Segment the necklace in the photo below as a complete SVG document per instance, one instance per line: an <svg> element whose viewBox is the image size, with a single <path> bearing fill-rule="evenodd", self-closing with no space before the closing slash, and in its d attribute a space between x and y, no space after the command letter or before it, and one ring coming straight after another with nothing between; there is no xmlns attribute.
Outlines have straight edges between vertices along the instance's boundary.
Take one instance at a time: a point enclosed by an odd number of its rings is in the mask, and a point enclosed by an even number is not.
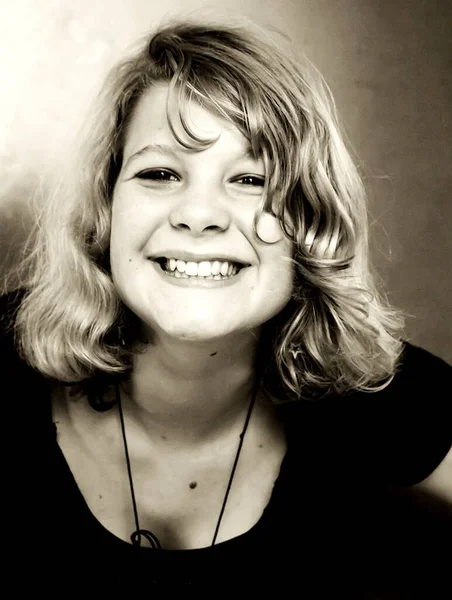
<svg viewBox="0 0 452 600"><path fill-rule="evenodd" d="M152 548L161 549L161 545L156 535L150 531L140 528L138 512L133 482L131 463L128 448L124 417L118 383L116 386L116 398L118 406L124 449L127 470L135 523L135 530L130 537L133 546L141 546L141 538L146 539ZM239 437L239 442L235 457L227 485L226 490L211 544L213 547L216 541L236 470L247 429L249 424L257 393L257 384L254 389L251 401L248 408L244 425Z"/></svg>

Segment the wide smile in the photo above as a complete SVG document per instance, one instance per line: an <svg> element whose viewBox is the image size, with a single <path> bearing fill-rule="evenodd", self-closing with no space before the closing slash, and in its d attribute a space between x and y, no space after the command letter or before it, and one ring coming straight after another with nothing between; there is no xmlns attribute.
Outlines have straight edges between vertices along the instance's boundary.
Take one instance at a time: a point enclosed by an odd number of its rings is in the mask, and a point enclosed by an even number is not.
<svg viewBox="0 0 452 600"><path fill-rule="evenodd" d="M199 262L189 261L173 258L160 257L151 260L157 271L166 278L165 280L178 286L189 287L220 288L237 282L250 265L246 265L231 261L220 259L204 260Z"/></svg>

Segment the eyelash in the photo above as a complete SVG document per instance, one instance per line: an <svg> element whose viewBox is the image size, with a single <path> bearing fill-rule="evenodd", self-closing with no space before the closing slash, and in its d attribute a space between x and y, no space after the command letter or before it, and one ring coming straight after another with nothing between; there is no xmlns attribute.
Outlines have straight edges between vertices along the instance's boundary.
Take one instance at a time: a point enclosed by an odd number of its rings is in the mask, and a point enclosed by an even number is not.
<svg viewBox="0 0 452 600"><path fill-rule="evenodd" d="M178 180L178 177L172 172L166 169L148 169L138 173L135 177L144 180L168 183L174 179ZM249 175L243 175L233 180L233 183L237 183L242 180L251 180L255 183L245 183L242 185L262 187L265 185L265 178L255 175Z"/></svg>
<svg viewBox="0 0 452 600"><path fill-rule="evenodd" d="M140 179L168 183L171 179L169 178L178 178L175 174L170 171L166 169L150 169L137 173L136 177ZM162 175L165 177L160 177L157 175Z"/></svg>
<svg viewBox="0 0 452 600"><path fill-rule="evenodd" d="M237 182L241 180L252 180L256 183L252 184L243 184L246 185L254 185L259 187L263 187L265 184L265 179L262 177L254 175L245 175L241 176L233 182Z"/></svg>

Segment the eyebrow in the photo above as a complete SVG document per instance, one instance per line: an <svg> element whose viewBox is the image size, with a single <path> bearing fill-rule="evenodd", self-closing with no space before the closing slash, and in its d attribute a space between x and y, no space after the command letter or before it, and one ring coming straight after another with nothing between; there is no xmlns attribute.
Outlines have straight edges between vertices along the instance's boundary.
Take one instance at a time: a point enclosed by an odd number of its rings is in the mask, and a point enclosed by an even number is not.
<svg viewBox="0 0 452 600"><path fill-rule="evenodd" d="M125 169L131 163L138 158L146 154L151 153L157 153L168 156L176 157L177 153L175 149L168 145L164 144L153 143L145 146L130 156L127 160L125 164Z"/></svg>
<svg viewBox="0 0 452 600"><path fill-rule="evenodd" d="M130 156L125 163L124 168L126 168L138 158L149 153L157 153L162 155L174 157L178 158L178 151L174 148L167 144L152 143L145 146ZM249 158L255 160L252 150L251 146L248 146L246 150L242 154L237 157L237 159L244 158ZM180 151L184 152L184 148Z"/></svg>

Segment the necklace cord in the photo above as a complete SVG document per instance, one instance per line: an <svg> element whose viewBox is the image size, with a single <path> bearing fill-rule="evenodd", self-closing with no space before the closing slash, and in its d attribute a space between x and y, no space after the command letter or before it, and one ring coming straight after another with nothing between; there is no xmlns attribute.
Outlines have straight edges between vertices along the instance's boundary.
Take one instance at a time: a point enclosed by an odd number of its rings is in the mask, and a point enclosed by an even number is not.
<svg viewBox="0 0 452 600"><path fill-rule="evenodd" d="M133 545L136 546L141 546L141 536L145 537L149 542L153 548L162 548L156 535L149 531L140 529L138 513L132 475L131 465L125 428L125 424L121 399L118 384L116 387L116 397L118 405L119 414L126 462L130 489L133 508L135 525L136 529L132 534L130 538Z"/></svg>
<svg viewBox="0 0 452 600"><path fill-rule="evenodd" d="M253 391L253 395L248 409L243 429L239 437L239 443L230 476L228 482L222 506L218 519L214 534L211 545L214 546L216 541L227 502L232 485L236 469L239 459L244 439L252 413L257 393L257 385Z"/></svg>
<svg viewBox="0 0 452 600"><path fill-rule="evenodd" d="M161 549L161 545L156 535L148 530L144 530L140 528L138 512L133 482L131 463L130 458L126 434L125 423L120 393L118 384L116 387L116 397L118 406L124 450L133 509L136 530L130 536L131 541L134 546L141 546L141 538L144 537L150 544L152 548ZM212 541L211 546L214 546L217 538L226 506L241 452L244 440L251 417L257 394L258 385L254 387L252 398L247 413L243 429L239 437L239 443L229 478L225 494Z"/></svg>

